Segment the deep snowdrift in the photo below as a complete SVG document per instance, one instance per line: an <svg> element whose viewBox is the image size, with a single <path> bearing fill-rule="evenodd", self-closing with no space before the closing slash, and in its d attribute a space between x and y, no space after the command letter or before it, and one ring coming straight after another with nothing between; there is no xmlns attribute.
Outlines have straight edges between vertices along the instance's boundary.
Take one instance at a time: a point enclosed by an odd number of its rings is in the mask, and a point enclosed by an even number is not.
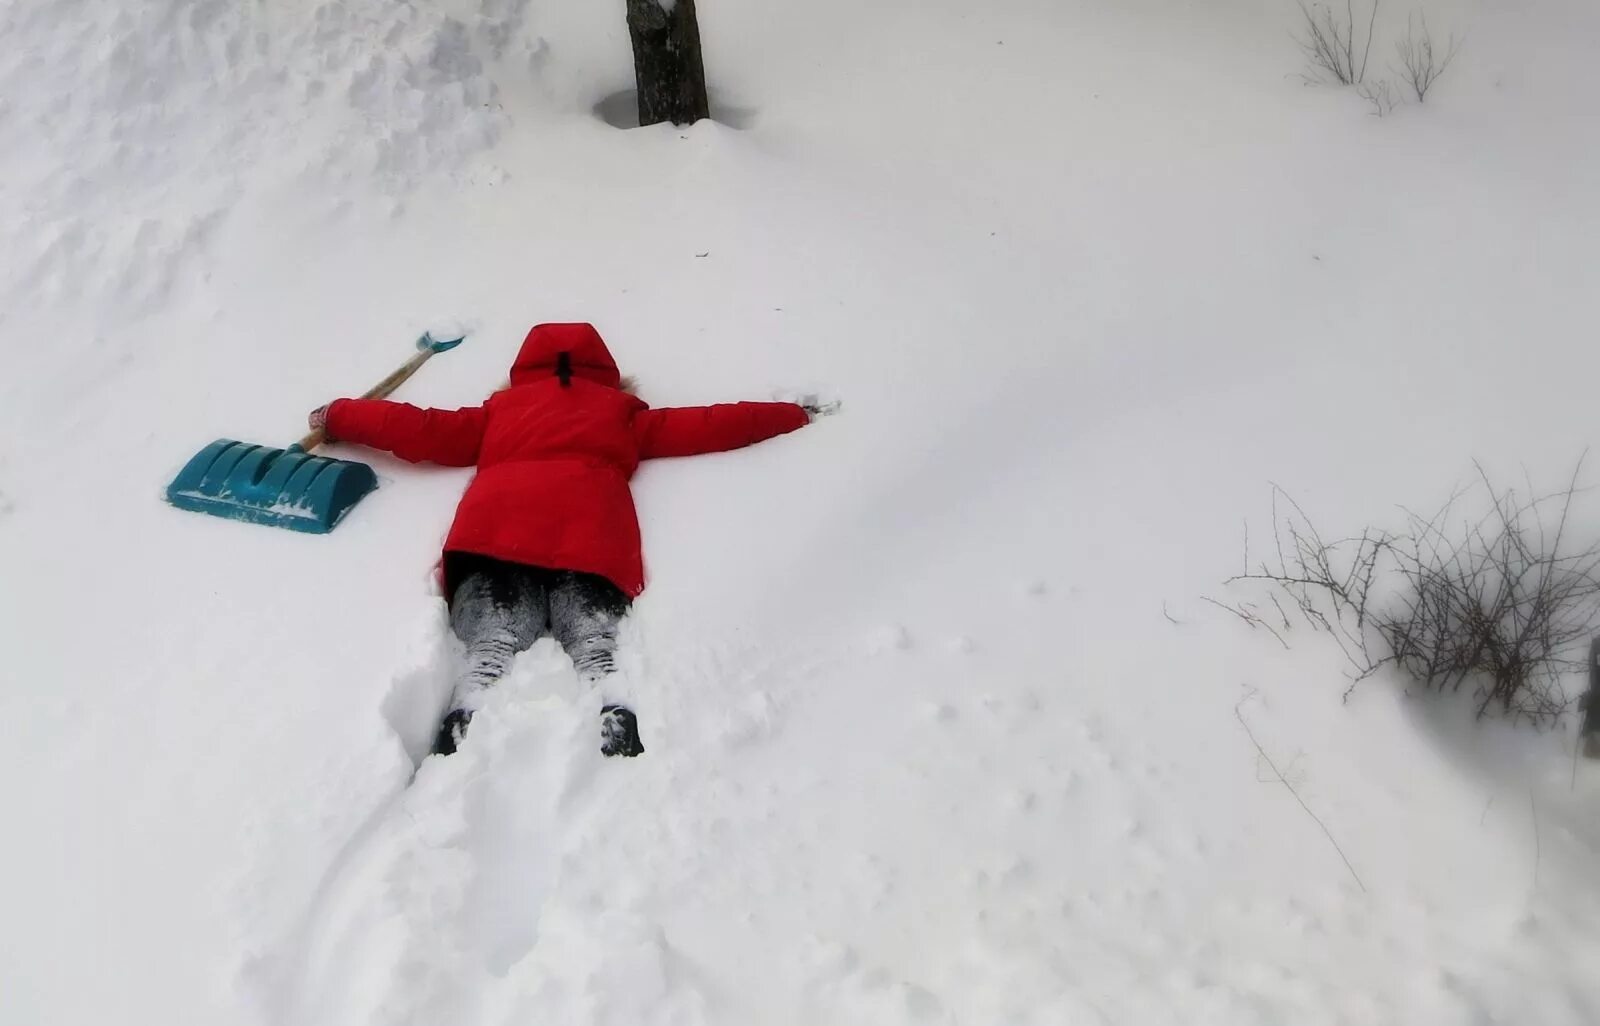
<svg viewBox="0 0 1600 1026"><path fill-rule="evenodd" d="M1352 527L1441 500L1472 460L1550 480L1592 440L1597 142L1593 53L1600 15L1582 0L1433 4L1429 21L1471 40L1430 103L1374 120L1354 95L1300 85L1289 6L1272 3L701 4L710 67L730 124L617 132L592 111L629 82L621 6L489 1L274 3L87 1L0 9L0 332L0 716L6 724L0 1019L6 1022L409 1023L1591 1023L1600 1018L1597 775L1568 761L1572 738L1481 728L1375 680L1343 706L1339 655L1309 636L1286 653L1198 601L1238 566L1242 519L1260 520L1274 479L1325 522ZM631 765L603 763L571 668L544 644L519 663L457 757L413 765L448 682L450 647L430 567L464 474L373 458L384 484L332 537L310 538L175 512L158 495L183 460L215 436L288 442L309 407L375 381L429 323L465 323L473 338L405 387L411 401L460 406L496 387L528 323L591 318L654 404L821 390L844 400L842 415L746 452L649 466L636 481L653 583L632 618L625 671L651 751ZM1261 764L1239 715L1333 835L1349 863Z"/></svg>

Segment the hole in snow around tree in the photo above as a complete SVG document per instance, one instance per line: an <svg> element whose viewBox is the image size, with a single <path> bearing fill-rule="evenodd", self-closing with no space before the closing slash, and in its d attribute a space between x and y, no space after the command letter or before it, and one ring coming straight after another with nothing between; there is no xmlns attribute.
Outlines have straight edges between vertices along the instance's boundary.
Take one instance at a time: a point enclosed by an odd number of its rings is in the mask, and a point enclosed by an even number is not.
<svg viewBox="0 0 1600 1026"><path fill-rule="evenodd" d="M635 129L639 127L636 89L628 89L606 95L591 108L597 119L617 129ZM754 124L758 111L754 108L737 106L713 90L708 93L712 120L734 130L746 130Z"/></svg>

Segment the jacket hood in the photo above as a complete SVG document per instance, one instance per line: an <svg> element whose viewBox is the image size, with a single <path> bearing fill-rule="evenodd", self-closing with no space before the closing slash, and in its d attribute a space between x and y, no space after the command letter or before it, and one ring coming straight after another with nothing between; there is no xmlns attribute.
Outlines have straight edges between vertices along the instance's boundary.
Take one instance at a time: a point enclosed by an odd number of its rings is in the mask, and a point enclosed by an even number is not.
<svg viewBox="0 0 1600 1026"><path fill-rule="evenodd" d="M557 376L564 364L572 375L613 389L620 385L621 375L613 358L596 329L589 323L536 324L529 332L512 367L510 376L513 386L529 384L548 377Z"/></svg>

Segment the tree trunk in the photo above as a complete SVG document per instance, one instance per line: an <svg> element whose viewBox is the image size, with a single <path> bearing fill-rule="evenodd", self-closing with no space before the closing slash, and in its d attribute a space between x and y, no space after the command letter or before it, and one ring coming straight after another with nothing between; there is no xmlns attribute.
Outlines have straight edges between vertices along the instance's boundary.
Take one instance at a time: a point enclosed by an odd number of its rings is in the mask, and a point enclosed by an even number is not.
<svg viewBox="0 0 1600 1026"><path fill-rule="evenodd" d="M634 56L640 126L670 121L676 124L688 124L710 116L694 0L665 0L671 10L662 7L663 0L627 0L627 18Z"/></svg>

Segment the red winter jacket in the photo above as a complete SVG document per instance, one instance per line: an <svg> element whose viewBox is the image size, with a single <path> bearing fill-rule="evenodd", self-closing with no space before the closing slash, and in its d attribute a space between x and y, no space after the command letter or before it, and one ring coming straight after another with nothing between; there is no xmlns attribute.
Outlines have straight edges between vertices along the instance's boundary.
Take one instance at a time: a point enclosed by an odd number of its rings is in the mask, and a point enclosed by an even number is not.
<svg viewBox="0 0 1600 1026"><path fill-rule="evenodd" d="M339 399L328 406L326 425L331 438L388 450L408 461L479 467L459 504L444 552L475 553L521 564L599 574L633 597L643 591L644 579L639 529L628 481L642 459L732 450L806 425L807 411L792 403L738 403L689 408L650 409L645 402L619 389L620 372L596 330L590 324L546 324L533 327L512 366L510 387L491 396L483 405L455 410L424 409L385 400Z"/></svg>

